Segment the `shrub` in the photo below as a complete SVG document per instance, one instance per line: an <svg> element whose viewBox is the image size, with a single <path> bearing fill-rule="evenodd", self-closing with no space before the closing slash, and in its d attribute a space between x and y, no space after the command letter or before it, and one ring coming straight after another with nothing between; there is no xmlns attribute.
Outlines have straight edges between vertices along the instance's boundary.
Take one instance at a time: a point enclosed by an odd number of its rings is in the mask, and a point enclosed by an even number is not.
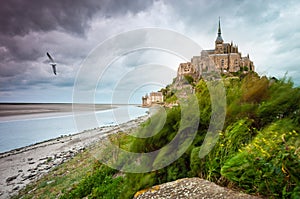
<svg viewBox="0 0 300 199"><path fill-rule="evenodd" d="M249 143L253 138L255 134L255 129L251 128L252 121L246 118L238 121L231 125L226 128L225 132L220 132L218 141L210 153L203 159L199 159L199 153L200 147L194 148L191 154L191 170L193 174L206 179L217 182L221 176L221 168L224 164L226 160L227 160L236 154L240 148Z"/></svg>
<svg viewBox="0 0 300 199"><path fill-rule="evenodd" d="M294 129L298 129L290 118L284 120L280 120L268 126L259 133L252 142L240 150L238 154L228 160L221 169L221 174L225 177L239 186L252 193L260 192L275 197L281 197L294 194L293 190L300 185L299 177L300 169L300 154L299 150L300 144L300 138L299 133Z"/></svg>
<svg viewBox="0 0 300 199"><path fill-rule="evenodd" d="M289 80L286 84L284 78L283 80L275 82L271 85L270 90L270 98L266 101L262 102L258 110L258 116L261 123L263 125L279 119L284 118L290 117L296 119L297 117L297 121L299 124L299 118L300 100L299 102L300 96L300 92L299 88L293 88L293 83Z"/></svg>
<svg viewBox="0 0 300 199"><path fill-rule="evenodd" d="M119 195L121 190L120 189L120 184L121 184L123 180L121 177L115 178L113 178L113 176L117 171L106 166L102 165L97 162L96 162L94 167L94 171L85 178L75 187L72 188L70 192L66 193L60 197L61 199L74 198L82 198L87 196L91 196L93 198L118 198Z"/></svg>

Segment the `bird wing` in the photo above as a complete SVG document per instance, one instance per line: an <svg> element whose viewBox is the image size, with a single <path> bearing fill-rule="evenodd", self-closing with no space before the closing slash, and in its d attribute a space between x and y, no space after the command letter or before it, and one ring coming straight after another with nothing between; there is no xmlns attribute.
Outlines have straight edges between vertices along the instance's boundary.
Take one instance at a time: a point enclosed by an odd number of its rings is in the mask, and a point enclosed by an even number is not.
<svg viewBox="0 0 300 199"><path fill-rule="evenodd" d="M46 53L49 59L53 62L54 62L53 58L52 58L48 52Z"/></svg>
<svg viewBox="0 0 300 199"><path fill-rule="evenodd" d="M56 65L52 65L53 72L56 76Z"/></svg>

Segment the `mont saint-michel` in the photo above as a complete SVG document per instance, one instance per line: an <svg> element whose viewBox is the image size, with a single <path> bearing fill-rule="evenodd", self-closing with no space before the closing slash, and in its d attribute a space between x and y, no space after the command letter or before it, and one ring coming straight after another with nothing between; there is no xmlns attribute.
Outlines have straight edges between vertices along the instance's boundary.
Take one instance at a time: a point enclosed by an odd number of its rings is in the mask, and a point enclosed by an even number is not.
<svg viewBox="0 0 300 199"><path fill-rule="evenodd" d="M255 69L253 62L250 59L249 54L243 58L241 51L240 53L238 49L238 45L232 43L224 43L221 32L221 24L219 20L217 37L215 41L215 49L204 50L198 55L192 57L190 62L185 63L181 63L178 68L177 75L179 77L183 77L187 75L197 79L204 73L211 72L212 68L217 69L223 73L229 72L233 72L244 71L242 72L254 71ZM211 62L213 62L215 66L214 67L210 67Z"/></svg>
<svg viewBox="0 0 300 199"><path fill-rule="evenodd" d="M217 37L215 43L215 49L204 50L198 55L193 56L190 62L180 63L177 72L177 77L176 77L179 81L183 79L187 78L187 76L191 77L195 80L199 80L203 76L213 71L211 70L216 70L222 73L231 73L238 72L247 73L250 71L255 71L255 67L253 63L250 59L249 54L243 58L241 51L240 53L238 49L238 45L232 43L225 43L222 37L221 28L221 23L219 18ZM142 107L148 107L154 104L161 104L164 100L164 95L160 92L151 92L148 96L148 94L142 97Z"/></svg>

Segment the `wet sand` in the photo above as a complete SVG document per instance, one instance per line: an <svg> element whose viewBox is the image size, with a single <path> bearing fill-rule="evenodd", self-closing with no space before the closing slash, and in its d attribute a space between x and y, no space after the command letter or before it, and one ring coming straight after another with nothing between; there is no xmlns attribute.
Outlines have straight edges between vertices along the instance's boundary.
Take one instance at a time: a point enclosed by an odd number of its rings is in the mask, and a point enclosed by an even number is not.
<svg viewBox="0 0 300 199"><path fill-rule="evenodd" d="M138 127L139 124L146 120L150 116L144 116L120 125L103 127L84 131L80 133L68 136L61 137L53 139L36 144L0 154L0 198L9 198L30 183L36 180L57 166L68 160L78 153L82 152L86 148L103 140L107 135L119 132L120 130L126 130Z"/></svg>
<svg viewBox="0 0 300 199"><path fill-rule="evenodd" d="M69 115L73 114L73 111L79 112L98 111L110 109L118 107L117 105L105 104L82 104L62 103L0 103L0 121L6 121L26 119L45 117L60 116Z"/></svg>

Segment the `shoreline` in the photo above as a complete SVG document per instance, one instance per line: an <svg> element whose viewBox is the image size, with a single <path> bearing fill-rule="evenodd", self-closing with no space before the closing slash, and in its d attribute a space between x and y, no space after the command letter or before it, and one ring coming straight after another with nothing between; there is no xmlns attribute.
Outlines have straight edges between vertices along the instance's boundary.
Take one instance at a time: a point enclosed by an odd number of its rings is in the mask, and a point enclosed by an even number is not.
<svg viewBox="0 0 300 199"><path fill-rule="evenodd" d="M113 109L123 105L111 104L76 104L76 108L72 103L34 103L0 103L0 122L14 121L32 119L40 118L44 118L60 116L65 116L72 115L74 111L78 112L95 111L95 112Z"/></svg>
<svg viewBox="0 0 300 199"><path fill-rule="evenodd" d="M73 111L71 103L67 105L63 104L58 105L54 104L48 104L44 105L36 104L32 107L32 104L14 105L2 107L4 105L0 103L0 130L3 138L0 141L0 158L5 153L14 150L20 150L24 147L62 136L73 134L76 134L86 129L105 126L114 125L117 123L125 122L131 118L125 118L118 122L114 121L112 117L114 113L127 108L129 109L138 110L138 114L134 114L132 118L133 118L146 114L143 109L138 109L137 106L131 105L97 105L94 108L90 105L79 105ZM78 130L75 118L87 115L91 115L96 115L98 124L84 125ZM1 116L11 110L14 115ZM46 109L51 110L54 112L44 112Z"/></svg>
<svg viewBox="0 0 300 199"><path fill-rule="evenodd" d="M138 127L142 122L149 118L149 115L145 115L121 124L119 125L115 125L100 127L83 131L75 134L57 137L52 139L16 149L11 150L6 152L0 153L0 198L10 198L27 185L35 181L57 166L67 161L79 153L85 151L86 148L90 147L106 138L106 136L111 134L116 133L120 130L131 129Z"/></svg>

